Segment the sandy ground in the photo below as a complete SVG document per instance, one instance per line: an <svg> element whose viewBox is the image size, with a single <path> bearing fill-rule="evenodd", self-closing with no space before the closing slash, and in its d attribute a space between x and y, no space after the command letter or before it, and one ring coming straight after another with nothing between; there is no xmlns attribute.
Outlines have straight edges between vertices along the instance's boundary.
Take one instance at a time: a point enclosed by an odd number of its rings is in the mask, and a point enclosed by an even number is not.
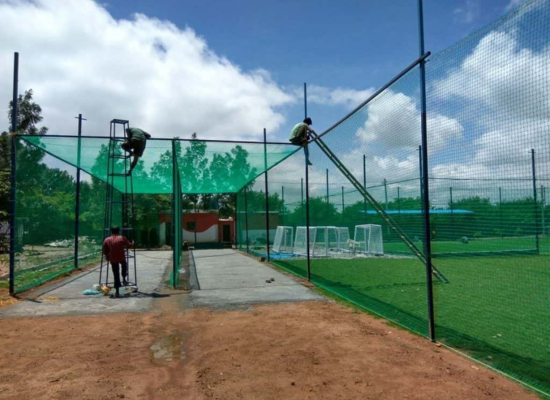
<svg viewBox="0 0 550 400"><path fill-rule="evenodd" d="M181 293L159 300L153 311L140 314L115 314L100 316L58 317L0 320L0 399L276 399L419 399L428 400L477 399L538 399L518 385L423 339L388 325L383 321L333 302L318 302L264 305L235 311L212 311L204 309L181 310L187 295Z"/></svg>

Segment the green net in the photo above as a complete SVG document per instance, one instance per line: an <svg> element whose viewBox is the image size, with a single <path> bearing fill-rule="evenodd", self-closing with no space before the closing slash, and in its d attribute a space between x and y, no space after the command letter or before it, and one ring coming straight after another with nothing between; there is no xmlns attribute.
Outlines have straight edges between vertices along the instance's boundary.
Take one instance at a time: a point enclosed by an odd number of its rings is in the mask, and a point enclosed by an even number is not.
<svg viewBox="0 0 550 400"><path fill-rule="evenodd" d="M434 281L436 339L512 376L544 396L550 397L549 368L550 315L547 309L550 288L547 188L550 177L550 150L546 134L550 126L548 100L550 92L547 77L550 10L550 0L529 1L506 16L430 59L426 65L430 227L429 236L434 264L450 282ZM396 232L315 144L309 147L313 164L309 171L310 263L311 281L325 289L424 336L428 335L426 268ZM421 185L419 69L415 68L323 136L323 141L391 219L423 253L425 234ZM271 260L277 265L300 276L307 277L306 223L302 205L301 187L303 175L277 174L277 170L299 170L298 153L269 171L270 213L277 213L277 220L271 224ZM237 207L239 216L251 214L240 192ZM250 228L238 223L240 237L250 236ZM261 195L261 186L252 186L247 198ZM280 202L270 197L277 192Z"/></svg>
<svg viewBox="0 0 550 400"><path fill-rule="evenodd" d="M264 149L264 143L244 143L212 142L196 140L176 140L176 155L180 172L182 192L188 194L213 193L235 193L253 179L263 173L266 169L265 159L267 158L267 169L278 164L297 150L296 146L283 144L267 144ZM85 138L49 136L21 136L22 139L53 156L71 165L78 167L97 178L107 182L107 159L109 138ZM144 154L133 173L134 193L139 194L164 193L169 194L173 193L172 182L172 140L149 140ZM114 177L114 187L121 191L125 190L125 177ZM118 162L114 172L123 172L122 162ZM120 142L116 141L114 149L121 154ZM79 161L79 140L81 157Z"/></svg>
<svg viewBox="0 0 550 400"><path fill-rule="evenodd" d="M239 249L264 258L268 253L275 264L302 277L308 277L308 250L310 279L320 287L422 335L428 335L427 288L423 254L426 239L432 244L433 263L449 280L434 279L436 338L514 377L543 394L550 393L548 374L550 358L549 327L550 248L546 191L550 177L549 111L550 86L547 77L550 42L550 0L530 1L489 26L435 56L426 63L429 176L421 177L421 151L420 76L418 66L326 133L322 139L338 160L332 159L315 144L310 146L312 164L306 184L303 153L292 145L211 142L206 141L150 140L133 178L143 227L167 210L172 213L170 227L164 230L164 242L174 246L174 267L178 266L181 254L181 194L236 193L236 237ZM75 137L23 137L18 154L16 234L17 238L16 285L19 291L72 267L71 255L74 250L74 166L86 172L89 197L82 205L81 236L91 237L90 252L98 248L98 219L103 205L95 192L105 193L107 138L82 138L80 148ZM429 181L429 204L425 203L421 187L423 177ZM430 231L426 232L423 206L429 205ZM118 193L124 190L119 180L114 182ZM310 212L306 216L306 191ZM50 245L62 241L64 247Z"/></svg>
<svg viewBox="0 0 550 400"><path fill-rule="evenodd" d="M17 163L16 199L15 240L15 261L14 280L15 292L19 293L62 275L74 268L75 236L75 201L76 185L71 175L75 173L74 167L63 170L55 168L55 160L44 156L42 151L16 139Z"/></svg>
<svg viewBox="0 0 550 400"><path fill-rule="evenodd" d="M81 267L99 262L101 258L101 245L103 238L103 231L105 192L107 188L107 184L101 180L81 171L79 218L78 247L78 265Z"/></svg>

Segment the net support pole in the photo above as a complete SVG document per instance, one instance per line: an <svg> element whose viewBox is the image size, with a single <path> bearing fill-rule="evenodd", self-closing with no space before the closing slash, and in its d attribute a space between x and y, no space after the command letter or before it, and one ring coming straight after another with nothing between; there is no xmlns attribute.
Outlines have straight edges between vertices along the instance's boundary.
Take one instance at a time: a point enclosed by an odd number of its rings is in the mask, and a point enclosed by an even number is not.
<svg viewBox="0 0 550 400"><path fill-rule="evenodd" d="M385 198L385 210L388 211L388 201L387 184L387 180L388 179L384 178L383 182ZM390 227L391 226L387 225L387 231L388 237L390 234Z"/></svg>
<svg viewBox="0 0 550 400"><path fill-rule="evenodd" d="M501 240L503 237L503 227L504 229L503 223L503 219L502 200L502 187L499 187L499 209L500 227L500 232Z"/></svg>
<svg viewBox="0 0 550 400"><path fill-rule="evenodd" d="M266 211L265 215L266 221L266 237L267 257L267 261L270 262L270 234L269 211L269 195L268 188L267 153L267 139L266 128L263 129L264 143L264 158L265 180L265 196L266 198L265 203Z"/></svg>
<svg viewBox="0 0 550 400"><path fill-rule="evenodd" d="M366 155L363 155L363 187L365 191L366 189ZM368 220L367 215L367 201L364 197L364 205L365 221L367 221Z"/></svg>
<svg viewBox="0 0 550 400"><path fill-rule="evenodd" d="M534 210L535 233L536 247L537 253L540 253L539 232L538 208L537 190L536 183L536 177L535 154L535 150L531 148L531 153L532 175L533 192Z"/></svg>
<svg viewBox="0 0 550 400"><path fill-rule="evenodd" d="M329 203L329 171L327 167L326 172L326 201L328 205Z"/></svg>
<svg viewBox="0 0 550 400"><path fill-rule="evenodd" d="M304 214L303 216L305 204L304 203L304 178L301 178L301 204L302 222L303 220Z"/></svg>
<svg viewBox="0 0 550 400"><path fill-rule="evenodd" d="M428 307L429 337L432 342L435 342L435 323L433 293L432 268L432 261L430 234L429 197L428 153L427 132L427 123L425 69L425 59L422 59L419 64L420 70L421 114L422 156L422 167L423 177L422 181L423 195L424 224L425 230L424 246L426 265L427 297ZM419 40L419 56L425 55L424 42L423 0L418 0L418 18Z"/></svg>
<svg viewBox="0 0 550 400"><path fill-rule="evenodd" d="M248 190L246 187L244 190L244 197L245 217L245 221L246 241L246 250L248 254L250 253L249 248L249 235L248 216L248 209L247 194Z"/></svg>
<svg viewBox="0 0 550 400"><path fill-rule="evenodd" d="M235 193L235 199L234 203L235 203L234 224L233 232L234 236L234 244L236 249L240 248L239 247L239 232L238 225L240 220L238 218L238 205L239 207L238 200L238 193Z"/></svg>
<svg viewBox="0 0 550 400"><path fill-rule="evenodd" d="M541 192L541 219L542 227L541 232L544 237L545 234L545 207L546 199L545 190L545 186L543 185L542 184L540 188Z"/></svg>
<svg viewBox="0 0 550 400"><path fill-rule="evenodd" d="M178 265L178 250L177 246L179 246L178 235L177 231L178 227L177 219L183 217L178 214L177 200L176 175L177 166L176 161L176 147L175 142L176 141L172 140L172 227L173 257L172 280L172 288L175 289L176 287L176 272Z"/></svg>
<svg viewBox="0 0 550 400"><path fill-rule="evenodd" d="M306 219L306 247L307 269L307 280L311 282L310 242L310 227L309 204L309 173L308 158L304 156L305 174L305 197ZM304 105L305 119L308 115L307 106L307 85L308 84L304 83Z"/></svg>
<svg viewBox="0 0 550 400"><path fill-rule="evenodd" d="M82 123L83 119L82 114L79 114L77 118L78 120L78 138L77 161L76 186L75 203L75 231L74 238L75 242L74 249L74 267L79 269L79 260L78 256L79 250L79 227L80 205L80 192L81 180L80 175L81 171L80 167L81 163L81 145L82 127Z"/></svg>
<svg viewBox="0 0 550 400"><path fill-rule="evenodd" d="M344 221L344 212L345 208L344 191L344 186L342 186L341 189L341 194L342 212L342 221Z"/></svg>
<svg viewBox="0 0 550 400"><path fill-rule="evenodd" d="M12 113L11 117L12 121L11 131L12 131L10 154L10 233L9 266L9 289L10 295L15 295L15 248L16 194L16 140L17 130L18 108L18 83L19 61L19 53L15 51L14 56L13 94Z"/></svg>
<svg viewBox="0 0 550 400"><path fill-rule="evenodd" d="M284 186L281 187L282 203L282 220L284 226L285 207L284 189Z"/></svg>

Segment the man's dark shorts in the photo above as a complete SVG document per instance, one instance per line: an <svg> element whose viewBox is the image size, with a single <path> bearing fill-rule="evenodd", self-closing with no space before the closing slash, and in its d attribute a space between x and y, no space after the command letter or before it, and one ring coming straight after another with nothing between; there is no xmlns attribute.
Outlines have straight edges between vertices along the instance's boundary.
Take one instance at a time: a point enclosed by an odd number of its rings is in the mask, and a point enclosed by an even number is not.
<svg viewBox="0 0 550 400"><path fill-rule="evenodd" d="M146 140L133 140L132 146L134 151L133 154L139 157L143 157L142 156L146 147Z"/></svg>
<svg viewBox="0 0 550 400"><path fill-rule="evenodd" d="M303 145L303 139L300 137L295 137L289 141L294 145L301 146Z"/></svg>

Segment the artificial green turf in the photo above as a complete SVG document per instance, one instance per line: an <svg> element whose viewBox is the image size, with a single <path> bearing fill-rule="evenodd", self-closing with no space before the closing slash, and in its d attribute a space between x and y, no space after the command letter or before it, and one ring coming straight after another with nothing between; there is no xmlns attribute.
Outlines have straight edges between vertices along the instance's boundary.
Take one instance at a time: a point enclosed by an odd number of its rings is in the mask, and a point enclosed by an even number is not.
<svg viewBox="0 0 550 400"><path fill-rule="evenodd" d="M535 237L506 237L504 238L491 238L469 239L467 244L464 244L459 241L432 241L432 251L434 255L441 253L500 252L524 251L536 249L536 242ZM386 253L410 253L407 246L402 242L384 242L384 249ZM550 238L541 236L539 239L539 245L541 253L550 254ZM415 243L419 249L423 248L422 241Z"/></svg>
<svg viewBox="0 0 550 400"><path fill-rule="evenodd" d="M540 255L521 256L509 255L489 257L462 257L436 259L436 265L451 282L441 283L434 279L434 290L437 334L437 339L459 349L468 351L471 355L542 389L550 392L550 319L548 309L550 305L550 256ZM312 282L351 301L425 336L428 331L425 266L415 258L398 258L379 257L358 259L311 259ZM290 259L274 263L292 272L305 277L307 261Z"/></svg>

